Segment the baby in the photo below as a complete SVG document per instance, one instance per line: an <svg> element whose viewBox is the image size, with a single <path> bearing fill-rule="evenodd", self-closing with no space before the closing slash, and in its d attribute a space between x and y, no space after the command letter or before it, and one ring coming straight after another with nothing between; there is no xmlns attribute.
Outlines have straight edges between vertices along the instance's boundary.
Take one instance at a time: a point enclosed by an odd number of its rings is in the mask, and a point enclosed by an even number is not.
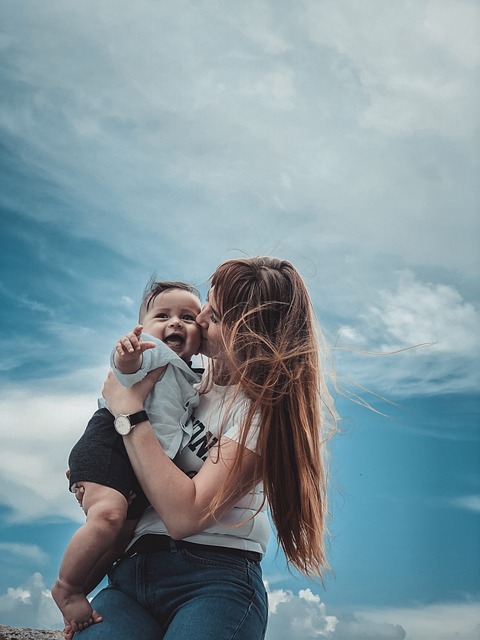
<svg viewBox="0 0 480 640"><path fill-rule="evenodd" d="M163 367L161 377L145 401L145 410L129 416L112 416L101 399L100 408L89 421L85 433L73 448L69 458L69 480L71 490L75 491L81 486L84 490L82 506L87 518L86 523L74 534L67 547L59 571L59 576L52 588L52 595L65 620L65 637L69 637L94 623L101 621L101 617L90 605L86 596L101 580L114 560L120 556L131 538L137 521L148 503L131 467L122 437L142 421L149 420L168 457L173 458L191 438L190 415L198 403L198 393L192 384L199 382L199 375L190 367L191 357L200 350L201 332L195 320L201 309L199 292L190 285L179 282L152 282L146 289L139 312L139 324L117 342L111 360L112 368L123 385L130 386L142 379L149 371Z"/></svg>

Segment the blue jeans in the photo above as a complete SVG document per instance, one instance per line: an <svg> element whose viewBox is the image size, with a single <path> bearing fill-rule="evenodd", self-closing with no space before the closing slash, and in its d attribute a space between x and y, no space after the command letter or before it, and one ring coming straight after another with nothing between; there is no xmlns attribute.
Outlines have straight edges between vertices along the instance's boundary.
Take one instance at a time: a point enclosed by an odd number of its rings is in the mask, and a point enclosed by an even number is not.
<svg viewBox="0 0 480 640"><path fill-rule="evenodd" d="M231 554L218 550L174 548L170 550L134 555L123 559L114 566L109 575L109 585L94 598L92 605L103 617L103 621L75 634L75 640L263 640L266 631L268 610L266 592L259 563L244 557Z"/></svg>

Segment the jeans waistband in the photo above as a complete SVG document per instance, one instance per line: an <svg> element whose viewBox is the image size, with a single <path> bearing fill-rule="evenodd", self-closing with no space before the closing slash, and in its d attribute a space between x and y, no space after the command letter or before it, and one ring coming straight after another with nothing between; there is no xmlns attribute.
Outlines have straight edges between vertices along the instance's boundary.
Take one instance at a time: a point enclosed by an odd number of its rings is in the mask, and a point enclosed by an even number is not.
<svg viewBox="0 0 480 640"><path fill-rule="evenodd" d="M207 545L181 540L175 540L165 535L147 534L142 536L127 550L125 555L130 557L137 553L147 554L162 551L174 552L180 549L203 550L238 556L248 559L254 562L259 562L262 558L262 554L257 552L213 545Z"/></svg>

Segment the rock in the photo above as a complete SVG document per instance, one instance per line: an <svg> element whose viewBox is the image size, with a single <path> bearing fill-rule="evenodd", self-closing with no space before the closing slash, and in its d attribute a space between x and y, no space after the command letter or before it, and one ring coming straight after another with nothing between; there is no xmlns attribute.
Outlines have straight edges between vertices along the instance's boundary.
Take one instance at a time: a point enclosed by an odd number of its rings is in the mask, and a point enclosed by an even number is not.
<svg viewBox="0 0 480 640"><path fill-rule="evenodd" d="M0 640L63 640L63 635L61 631L56 630L43 630L27 628L16 628L0 625Z"/></svg>

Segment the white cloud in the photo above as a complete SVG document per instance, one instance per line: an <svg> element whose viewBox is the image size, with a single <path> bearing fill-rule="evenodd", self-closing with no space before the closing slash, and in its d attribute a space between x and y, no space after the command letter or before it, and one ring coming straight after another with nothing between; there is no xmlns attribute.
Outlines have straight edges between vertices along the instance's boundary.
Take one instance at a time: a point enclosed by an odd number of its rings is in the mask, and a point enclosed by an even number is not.
<svg viewBox="0 0 480 640"><path fill-rule="evenodd" d="M33 21L12 2L5 9L5 62L13 88L0 111L0 128L15 138L33 173L48 178L81 212L70 220L73 231L84 236L99 236L127 253L135 246L147 264L158 261L159 243L145 238L145 227L152 229L162 212L185 226L201 251L196 252L199 269L207 271L233 246L250 253L277 247L297 258L307 257L328 265L339 264L339 253L360 254L364 263L372 253L386 251L389 262L399 256L423 263L475 269L477 252L472 226L476 219L474 178L476 153L462 137L465 128L470 132L475 101L468 94L476 58L475 3L460 0L456 4L419 2L303 2L301 11L290 11L288 3L244 2L233 12L217 1L212 7L186 2L188 10L179 12L177 3L138 0L134 15L125 1L94 3L88 0L72 6L46 1ZM164 225L161 234L165 247L179 246L175 225ZM435 137L419 150L409 134L426 128ZM54 215L34 198L26 210L40 219ZM400 146L384 138L384 130L406 135ZM448 134L452 146L438 148L437 131Z"/></svg>
<svg viewBox="0 0 480 640"><path fill-rule="evenodd" d="M284 109L286 110L294 108L295 88L293 82L293 75L292 70L286 69L281 69L265 75L256 81L253 87L253 93L261 97L267 101L273 109Z"/></svg>
<svg viewBox="0 0 480 640"><path fill-rule="evenodd" d="M72 393L71 388L67 391L69 384L67 378L60 380L45 380L38 386L4 388L0 395L0 419L3 424L13 426L8 429L3 429L0 435L0 477L3 489L1 499L2 504L10 508L9 519L15 522L26 522L45 517L63 517L82 522L83 514L76 505L76 501L68 491L68 485L65 475L69 451L83 431L89 418L96 408L96 398L94 393ZM18 420L19 407L23 416ZM78 379L74 375L69 383Z"/></svg>
<svg viewBox="0 0 480 640"><path fill-rule="evenodd" d="M273 640L293 640L297 638L304 640L321 637L332 637L338 620L333 616L327 615L325 604L321 602L320 597L312 593L310 589L300 590L296 596L290 591L281 589L269 591L270 614L266 638Z"/></svg>
<svg viewBox="0 0 480 640"><path fill-rule="evenodd" d="M441 284L423 283L416 280L414 274L408 270L399 273L398 287L396 292L380 291L380 306L371 308L365 322L371 322L375 328L383 324L384 330L381 335L386 342L381 346L382 350L407 348L418 343L432 343L431 349L433 353L467 356L477 354L480 347L480 335L478 329L480 325L480 314L471 303L465 302L460 294L453 287Z"/></svg>
<svg viewBox="0 0 480 640"><path fill-rule="evenodd" d="M275 614L280 604L288 602L292 597L291 592L281 589L277 589L275 590L269 591L268 595L269 613L271 614ZM268 588L268 584L266 584L267 590Z"/></svg>
<svg viewBox="0 0 480 640"><path fill-rule="evenodd" d="M478 27L479 9L478 2L467 0L460 0L453 5L449 0L429 0L426 6L425 19L425 28L429 31L431 41L447 48L451 57L467 68L478 68L480 59L480 43L478 37Z"/></svg>
<svg viewBox="0 0 480 640"><path fill-rule="evenodd" d="M337 638L340 640L404 640L408 639L406 632L402 625L391 622L374 621L360 614L355 613L353 614L344 614L340 618L333 638Z"/></svg>
<svg viewBox="0 0 480 640"><path fill-rule="evenodd" d="M270 614L267 631L266 640L305 640L317 638L368 640L405 640L405 632L400 625L381 621L377 622L353 614L335 611L335 615L327 612L327 607L321 600L320 596L308 588L299 590L297 596L292 592L281 589L269 591Z"/></svg>
<svg viewBox="0 0 480 640"><path fill-rule="evenodd" d="M480 513L480 495L467 495L452 499L451 504L456 507L464 509L478 513Z"/></svg>
<svg viewBox="0 0 480 640"><path fill-rule="evenodd" d="M480 602L475 600L458 603L443 603L413 607L405 607L378 609L362 610L361 615L375 623L380 624L394 620L403 626L407 633L405 640L478 640L480 633Z"/></svg>
<svg viewBox="0 0 480 640"><path fill-rule="evenodd" d="M398 4L372 0L368 3L359 3L353 0L319 2L305 2L305 20L310 36L315 42L331 47L343 55L355 71L370 101L359 118L361 124L384 134L398 135L418 131L432 131L447 136L472 135L478 125L476 107L478 96L478 80L470 71L479 68L478 4L470 0L413 2L401 2L401 12ZM463 117L458 118L460 110Z"/></svg>
<svg viewBox="0 0 480 640"><path fill-rule="evenodd" d="M52 317L53 311L45 305L34 300L29 299L29 298L26 294L19 296L18 300L19 304L33 311L42 313L47 314Z"/></svg>
<svg viewBox="0 0 480 640"><path fill-rule="evenodd" d="M40 564L44 564L47 562L48 558L47 554L40 548L36 545L30 544L24 544L9 542L0 542L0 553L4 553L10 556L19 556L20 558Z"/></svg>
<svg viewBox="0 0 480 640"><path fill-rule="evenodd" d="M345 354L338 353L343 368L352 365L350 376L361 384L374 380L383 380L382 389L395 390L399 395L421 394L434 392L469 391L476 389L479 383L478 358L480 351L480 314L473 304L466 302L455 288L449 285L420 282L409 269L398 273L397 287L395 291L383 290L378 292L376 304L359 316L357 322L343 326L340 330L337 347L346 350ZM364 356L362 366L353 358L356 350L359 356L363 353L374 353L367 364Z"/></svg>
<svg viewBox="0 0 480 640"><path fill-rule="evenodd" d="M14 587L9 587L5 593L0 595L0 615L1 623L10 626L50 629L54 628L58 629L63 627L61 615L54 602L41 574L36 572L21 585Z"/></svg>
<svg viewBox="0 0 480 640"><path fill-rule="evenodd" d="M268 590L270 607L269 623L266 640L304 640L318 638L345 640L450 640L456 638L463 640L476 640L480 629L479 602L471 598L460 603L444 603L406 607L374 608L359 607L347 610L341 607L331 607L322 602L320 596L309 589L300 590L297 594L283 589Z"/></svg>
<svg viewBox="0 0 480 640"><path fill-rule="evenodd" d="M283 36L281 26L275 22L272 12L272 5L264 0L247 0L236 6L235 12L227 12L223 18L230 23L233 28L238 29L255 43L261 47L267 54L278 55L291 50L292 44ZM221 13L222 7L217 5L217 10Z"/></svg>
<svg viewBox="0 0 480 640"><path fill-rule="evenodd" d="M124 294L121 299L121 304L129 308L133 307L135 303L129 296L125 296Z"/></svg>

